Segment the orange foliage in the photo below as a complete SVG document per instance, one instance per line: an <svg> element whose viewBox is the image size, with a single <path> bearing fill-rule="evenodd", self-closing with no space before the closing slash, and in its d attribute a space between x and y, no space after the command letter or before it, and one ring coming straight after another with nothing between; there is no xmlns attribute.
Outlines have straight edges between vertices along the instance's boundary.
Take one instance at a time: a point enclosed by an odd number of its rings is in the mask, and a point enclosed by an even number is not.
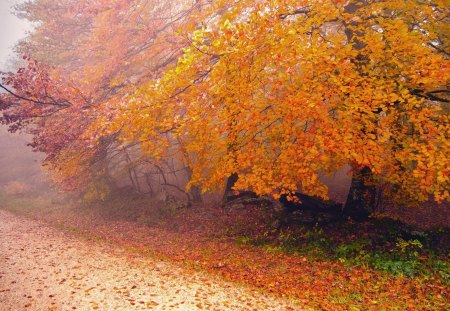
<svg viewBox="0 0 450 311"><path fill-rule="evenodd" d="M418 200L427 200L431 194L438 203L449 198L449 117L446 109L449 77L447 8L442 1L419 2L394 0L369 2L352 10L353 2L319 1L242 1L238 2L219 1L209 9L211 18L189 35L190 46L185 49L176 66L129 97L124 108L117 111L111 129L121 129L121 139L141 142L145 153L158 158L168 153L174 138L183 142L182 147L189 152L193 175L192 184L200 183L206 191L222 185L224 177L239 173L236 189L251 189L259 194L271 194L276 197L283 193L299 189L308 194L327 198L327 188L318 178L320 172L333 172L349 163L355 170L367 166L381 182L395 185L403 194Z"/></svg>
<svg viewBox="0 0 450 311"><path fill-rule="evenodd" d="M24 119L39 126L37 143L41 143L39 150L50 150L52 166L61 180L86 172L87 166L97 162L99 155L107 156L111 146L141 145L145 160L157 161L178 154L193 172L190 185L199 184L206 191L222 187L224 178L236 172L240 177L235 187L275 196L299 190L307 194L326 198L328 189L318 178L321 173L332 173L348 164L355 171L368 167L380 183L391 184L403 195L423 202L432 196L439 203L449 198L449 119L447 106L449 101L448 1L386 1L277 0L239 1L221 0L210 2L139 0L85 1L59 1L40 0L19 5L19 12L27 18L39 22L36 29L18 49L51 66L47 68L49 81L58 98L70 101L72 107L47 115L45 108L32 106L33 115L44 121L32 119L18 107L30 104L8 95L4 109L14 117L6 123ZM22 87L20 95L26 97L40 89L37 74ZM61 136L71 136L53 148L46 148ZM56 95L44 93L41 97Z"/></svg>

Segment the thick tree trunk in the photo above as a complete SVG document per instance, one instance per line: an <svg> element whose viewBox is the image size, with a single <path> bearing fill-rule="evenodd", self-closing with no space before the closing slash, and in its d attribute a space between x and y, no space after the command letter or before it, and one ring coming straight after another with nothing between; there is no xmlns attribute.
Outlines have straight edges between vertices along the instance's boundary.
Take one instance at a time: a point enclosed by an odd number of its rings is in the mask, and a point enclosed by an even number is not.
<svg viewBox="0 0 450 311"><path fill-rule="evenodd" d="M255 199L259 199L259 198L254 192L250 191L239 191L239 193L236 193L233 189L238 179L239 178L237 173L234 173L228 177L227 182L224 193L223 200L223 205L226 205L230 203L234 203L238 201L243 202L241 203L247 204L251 202L256 203ZM265 200L261 200L261 202L263 201Z"/></svg>
<svg viewBox="0 0 450 311"><path fill-rule="evenodd" d="M102 181L111 191L117 188L117 187L110 173L108 154L108 146L112 143L110 142L116 138L114 137L101 138L99 144L99 149L98 149L93 162L91 169L97 173L100 173L97 178L97 179Z"/></svg>
<svg viewBox="0 0 450 311"><path fill-rule="evenodd" d="M363 169L353 174L352 181L346 203L343 210L343 215L356 220L362 220L367 219L369 215L375 211L377 191L375 186L365 184L366 180L370 179L372 173L370 169L365 166ZM358 51L365 47L366 43L360 41L358 37L364 34L359 32L354 33L352 29L348 27L345 27L345 32L349 43L352 43L354 49ZM355 0L353 1L349 1L345 8L345 13L354 14L361 8L368 4L368 0ZM349 24L353 26L358 26L358 21L353 21ZM361 60L362 55L358 55L357 59ZM363 133L367 130L363 129Z"/></svg>
<svg viewBox="0 0 450 311"><path fill-rule="evenodd" d="M193 203L200 203L202 202L201 189L199 186L194 185L190 187L189 194ZM185 168L188 180L190 181L192 177L192 170L188 167Z"/></svg>
<svg viewBox="0 0 450 311"><path fill-rule="evenodd" d="M201 188L198 186L192 186L189 191L189 193L191 197L193 203L202 203L203 201L201 193Z"/></svg>
<svg viewBox="0 0 450 311"><path fill-rule="evenodd" d="M200 187L196 186L192 186L190 189L189 193L191 197L192 201L192 202L197 203L201 203L202 201L201 191Z"/></svg>
<svg viewBox="0 0 450 311"><path fill-rule="evenodd" d="M346 203L343 210L344 216L349 217L355 220L365 220L375 211L377 203L377 190L376 186L366 184L367 180L371 177L372 173L369 168L365 167L357 172L353 174L352 180L349 192Z"/></svg>
<svg viewBox="0 0 450 311"><path fill-rule="evenodd" d="M224 204L228 203L234 199L235 198L235 194L234 193L233 188L238 179L238 174L234 173L232 175L228 177L225 189L223 198L223 202Z"/></svg>

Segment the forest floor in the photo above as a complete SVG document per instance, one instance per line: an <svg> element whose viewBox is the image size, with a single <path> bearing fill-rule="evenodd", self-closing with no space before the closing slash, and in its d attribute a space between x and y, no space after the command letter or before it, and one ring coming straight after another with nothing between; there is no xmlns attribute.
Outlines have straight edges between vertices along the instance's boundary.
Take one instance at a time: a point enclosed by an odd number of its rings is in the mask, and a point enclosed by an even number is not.
<svg viewBox="0 0 450 311"><path fill-rule="evenodd" d="M0 210L0 310L145 310L149 309L156 310L301 310L294 302L271 295L264 295L248 287L223 281L206 274L183 269L173 264L131 253L119 247L90 240L86 240L50 227L40 221L28 219Z"/></svg>
<svg viewBox="0 0 450 311"><path fill-rule="evenodd" d="M426 243L415 239L404 239L393 231L388 238L385 232L379 232L369 224L350 224L336 225L329 228L320 226L301 226L294 229L272 230L270 224L273 219L270 211L256 206L247 206L241 209L228 210L211 206L195 206L191 208L178 210L147 199L120 197L101 204L83 204L46 197L34 198L21 197L13 198L0 195L0 208L37 220L60 231L83 240L96 241L114 248L118 247L128 256L150 263L159 260L194 274L198 273L219 280L224 280L232 288L243 286L257 297L276 297L296 302L295 310L309 309L318 310L449 310L449 276L448 245L444 239L439 255L428 251ZM280 310L288 310L286 301L271 298L267 301L256 298L248 308L245 299L237 300L234 310L249 309L270 310L271 306ZM169 310L176 310L162 300L153 300ZM142 278L142 272L138 270L129 282ZM133 296L136 305L145 300ZM266 303L268 307L259 307L256 303ZM93 267L88 274L96 274L97 270ZM177 283L178 272L171 274ZM215 310L203 303L203 307L208 310ZM104 259L91 261L98 265ZM114 285L122 292L127 290ZM219 303L218 308L227 306ZM243 297L250 297L243 291ZM100 291L102 287L94 289Z"/></svg>

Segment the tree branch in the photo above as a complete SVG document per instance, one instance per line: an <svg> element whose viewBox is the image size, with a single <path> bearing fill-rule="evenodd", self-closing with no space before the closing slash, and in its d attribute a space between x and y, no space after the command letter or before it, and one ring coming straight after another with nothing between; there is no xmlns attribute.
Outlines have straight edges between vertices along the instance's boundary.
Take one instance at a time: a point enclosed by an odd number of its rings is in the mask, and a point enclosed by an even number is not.
<svg viewBox="0 0 450 311"><path fill-rule="evenodd" d="M308 6L300 8L288 13L285 13L279 14L279 18L282 19L286 19L287 17L302 14L306 14L310 12L310 6Z"/></svg>
<svg viewBox="0 0 450 311"><path fill-rule="evenodd" d="M6 92L19 99L37 104L45 105L49 105L63 107L70 107L72 104L68 101L66 100L62 101L69 104L61 104L54 100L53 102L46 102L35 100L30 98L24 97L15 93L0 83L0 88L6 91Z"/></svg>
<svg viewBox="0 0 450 311"><path fill-rule="evenodd" d="M441 97L434 94L445 93L450 94L450 90L439 90L427 92L422 91L424 90L413 89L412 91L411 89L411 94L412 94L419 97L434 101L437 101L445 103L450 103L450 100L446 98Z"/></svg>

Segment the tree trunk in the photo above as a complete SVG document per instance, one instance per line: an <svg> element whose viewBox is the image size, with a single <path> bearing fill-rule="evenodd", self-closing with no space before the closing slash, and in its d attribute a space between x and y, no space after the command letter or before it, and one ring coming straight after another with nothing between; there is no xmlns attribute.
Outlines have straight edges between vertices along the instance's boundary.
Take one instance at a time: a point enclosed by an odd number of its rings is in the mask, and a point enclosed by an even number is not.
<svg viewBox="0 0 450 311"><path fill-rule="evenodd" d="M231 203L252 204L264 202L268 200L261 198L252 191L239 191L237 194L233 189L239 177L237 173L234 173L228 177L227 182L224 193L223 200L223 206L227 205Z"/></svg>
<svg viewBox="0 0 450 311"><path fill-rule="evenodd" d="M376 187L372 185L367 185L365 182L373 175L369 168L365 167L353 174L349 193L343 211L344 216L350 217L355 220L362 220L367 219L369 215L373 213L376 205L377 191ZM348 27L344 27L348 42L352 44L354 49L358 51L362 49L366 46L366 43L362 42L357 38L364 34L359 32L355 33ZM369 3L367 0L352 0L354 1L349 1L344 10L346 13L353 14ZM357 26L359 22L353 20L349 25ZM360 54L355 58L361 61L362 59L362 55ZM363 129L364 133L367 130Z"/></svg>
<svg viewBox="0 0 450 311"><path fill-rule="evenodd" d="M190 189L189 193L192 199L192 202L197 203L201 203L202 201L201 191L200 187L196 186L192 186Z"/></svg>
<svg viewBox="0 0 450 311"><path fill-rule="evenodd" d="M226 204L235 199L235 194L233 190L233 188L238 179L238 174L236 173L234 173L228 177L224 193L223 200L223 204Z"/></svg>
<svg viewBox="0 0 450 311"><path fill-rule="evenodd" d="M194 185L190 187L189 194L191 198L193 203L200 203L202 202L201 189L199 186L195 185ZM190 181L192 177L192 170L188 167L186 167L185 170L187 175L188 181Z"/></svg>
<svg viewBox="0 0 450 311"><path fill-rule="evenodd" d="M154 197L154 193L151 181L150 174L146 173L145 172L145 177L147 185L149 189L149 192L148 193L150 197Z"/></svg>
<svg viewBox="0 0 450 311"><path fill-rule="evenodd" d="M357 172L353 174L350 188L346 203L343 210L344 216L349 217L355 220L359 220L359 221L368 219L369 215L375 211L377 202L377 190L376 186L367 184L367 180L371 177L372 173L369 168L365 167Z"/></svg>
<svg viewBox="0 0 450 311"><path fill-rule="evenodd" d="M96 153L91 169L96 172L101 174L97 175L97 179L101 179L107 186L111 190L116 189L116 185L110 173L109 165L108 152L108 147L115 138L114 136L111 137L101 138L99 142L99 148Z"/></svg>

